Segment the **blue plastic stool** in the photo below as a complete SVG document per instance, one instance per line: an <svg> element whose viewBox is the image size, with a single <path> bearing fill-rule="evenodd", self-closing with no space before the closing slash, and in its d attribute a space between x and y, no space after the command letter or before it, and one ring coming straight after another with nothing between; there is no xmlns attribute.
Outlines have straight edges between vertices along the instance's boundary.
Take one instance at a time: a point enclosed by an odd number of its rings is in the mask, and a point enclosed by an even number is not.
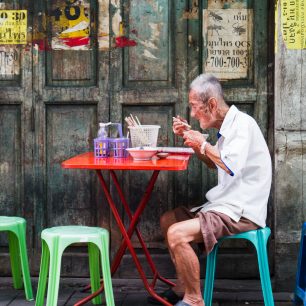
<svg viewBox="0 0 306 306"><path fill-rule="evenodd" d="M272 291L269 269L268 263L267 248L267 241L269 237L271 232L270 228L266 227L265 228L241 233L235 235L222 237L215 246L211 253L209 253L207 257L206 270L206 274L204 290L204 301L206 306L212 306L212 300L213 288L215 273L215 269L217 253L220 242L226 239L246 239L253 243L256 249L257 253L261 283L263 294L265 306L274 306L274 301Z"/></svg>
<svg viewBox="0 0 306 306"><path fill-rule="evenodd" d="M305 304L306 306L306 291L305 293L306 287L306 261L304 257L306 256L306 242L305 238L306 230L306 222L305 222L302 227L301 237L300 242L299 253L297 270L296 279L296 285L294 293L294 302L298 302L302 301L304 306Z"/></svg>

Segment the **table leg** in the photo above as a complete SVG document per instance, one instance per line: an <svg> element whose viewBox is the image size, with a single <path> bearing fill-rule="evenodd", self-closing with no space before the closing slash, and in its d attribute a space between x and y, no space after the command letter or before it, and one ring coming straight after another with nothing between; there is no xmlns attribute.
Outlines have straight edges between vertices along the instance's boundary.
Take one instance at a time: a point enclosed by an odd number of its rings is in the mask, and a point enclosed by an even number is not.
<svg viewBox="0 0 306 306"><path fill-rule="evenodd" d="M97 174L106 197L118 225L123 236L123 240L112 265L112 275L116 271L119 265L127 247L129 250L135 263L137 269L139 273L148 292L155 298L162 303L167 306L171 306L171 304L156 294L154 290L150 285L142 268L140 262L134 249L132 243L130 239L134 231L139 218L145 207L148 201L159 173L159 170L155 170L152 175L147 188L134 215L131 220L130 225L127 232L126 230L111 196L106 183L102 175L101 171L97 170ZM78 302L73 306L79 306L84 304L99 294L103 291L103 285L98 291L92 294Z"/></svg>
<svg viewBox="0 0 306 306"><path fill-rule="evenodd" d="M161 276L157 270L157 269L147 248L145 243L140 232L136 226L135 231L137 236L143 250L147 259L149 265L153 274L153 281L151 285L154 288L157 279L158 279L171 286L172 286L176 285L174 283ZM115 186L118 192L120 199L127 214L131 222L135 216L133 216L128 204L125 198L122 190L118 181L115 171L111 170L110 173L112 177ZM122 255L121 257L118 250L117 254L115 261L116 263L117 256L121 259ZM124 253L126 248L126 243L125 244L123 240L125 247L123 251ZM117 268L116 266L115 270L116 272Z"/></svg>

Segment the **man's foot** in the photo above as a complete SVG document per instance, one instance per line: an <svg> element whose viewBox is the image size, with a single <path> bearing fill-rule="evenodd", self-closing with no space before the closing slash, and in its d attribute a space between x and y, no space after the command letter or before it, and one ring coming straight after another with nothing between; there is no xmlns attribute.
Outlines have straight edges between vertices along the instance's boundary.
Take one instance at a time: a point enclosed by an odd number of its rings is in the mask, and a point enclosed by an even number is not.
<svg viewBox="0 0 306 306"><path fill-rule="evenodd" d="M185 302L187 301L182 300L175 304L174 306L205 306L204 301L201 299L198 300L190 301Z"/></svg>
<svg viewBox="0 0 306 306"><path fill-rule="evenodd" d="M182 301L180 301L173 306L192 306L190 305L185 302L181 300Z"/></svg>
<svg viewBox="0 0 306 306"><path fill-rule="evenodd" d="M170 303L174 305L175 304L182 299L183 293L181 297L170 288L163 292L158 295L163 298ZM152 296L149 296L147 299L148 302L152 304L159 305L163 305L162 303L157 300Z"/></svg>

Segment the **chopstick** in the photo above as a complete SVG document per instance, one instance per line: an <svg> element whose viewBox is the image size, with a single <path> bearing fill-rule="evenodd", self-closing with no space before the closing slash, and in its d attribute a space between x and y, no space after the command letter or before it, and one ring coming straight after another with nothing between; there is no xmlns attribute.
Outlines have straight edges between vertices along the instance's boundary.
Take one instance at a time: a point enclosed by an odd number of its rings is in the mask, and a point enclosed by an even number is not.
<svg viewBox="0 0 306 306"><path fill-rule="evenodd" d="M174 120L181 122L179 123L191 129L192 128L191 125L190 125L187 123L175 117L173 117L173 121Z"/></svg>
<svg viewBox="0 0 306 306"><path fill-rule="evenodd" d="M130 116L126 117L125 116L125 120L128 124L128 126L133 126L133 127L137 126L141 126L141 124L137 116L136 115L134 119L134 117L131 113Z"/></svg>
<svg viewBox="0 0 306 306"><path fill-rule="evenodd" d="M139 120L137 116L136 115L134 119L134 117L131 113L130 116L124 118L126 119L123 119L127 122L128 126L128 128L133 127L139 127L141 132L138 136L138 138L142 140L141 142L145 144L149 144L149 140L147 135L146 134L144 129Z"/></svg>

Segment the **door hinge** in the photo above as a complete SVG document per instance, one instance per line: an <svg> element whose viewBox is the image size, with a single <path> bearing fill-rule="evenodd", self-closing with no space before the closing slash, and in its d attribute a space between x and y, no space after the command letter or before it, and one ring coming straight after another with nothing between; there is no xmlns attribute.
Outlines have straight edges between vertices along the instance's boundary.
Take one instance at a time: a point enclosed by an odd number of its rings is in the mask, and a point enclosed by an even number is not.
<svg viewBox="0 0 306 306"><path fill-rule="evenodd" d="M32 106L31 109L31 131L34 132L35 130L35 106Z"/></svg>

